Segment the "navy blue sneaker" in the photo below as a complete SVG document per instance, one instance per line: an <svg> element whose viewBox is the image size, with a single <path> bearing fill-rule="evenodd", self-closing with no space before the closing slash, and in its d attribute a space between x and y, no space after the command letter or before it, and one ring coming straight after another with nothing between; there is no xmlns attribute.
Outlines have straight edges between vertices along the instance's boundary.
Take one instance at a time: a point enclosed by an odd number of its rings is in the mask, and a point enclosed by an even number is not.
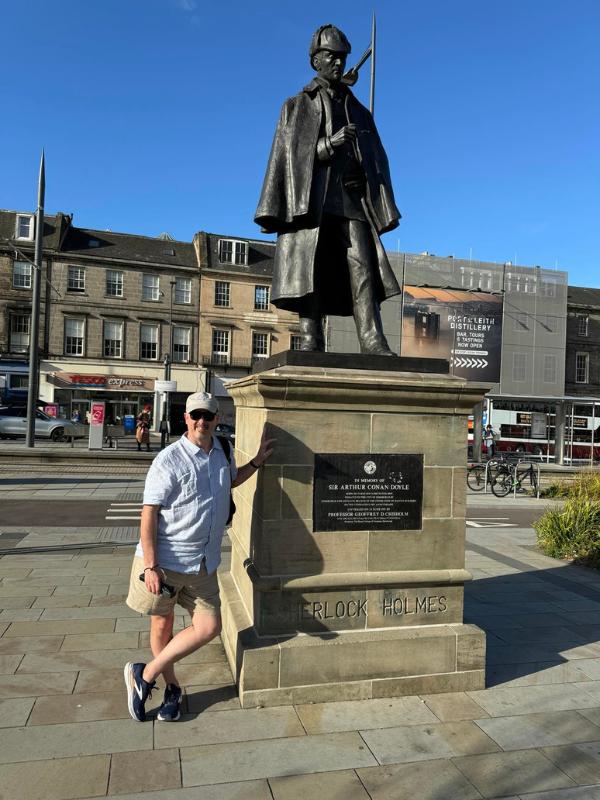
<svg viewBox="0 0 600 800"><path fill-rule="evenodd" d="M180 715L180 708L182 697L182 692L180 687L173 684L168 684L165 689L164 698L156 718L161 721L175 721L179 719Z"/></svg>
<svg viewBox="0 0 600 800"><path fill-rule="evenodd" d="M131 717L135 720L142 722L146 720L145 704L156 684L156 682L149 683L143 679L142 675L146 665L143 663L138 663L128 662L124 668L124 678L128 696L128 707Z"/></svg>

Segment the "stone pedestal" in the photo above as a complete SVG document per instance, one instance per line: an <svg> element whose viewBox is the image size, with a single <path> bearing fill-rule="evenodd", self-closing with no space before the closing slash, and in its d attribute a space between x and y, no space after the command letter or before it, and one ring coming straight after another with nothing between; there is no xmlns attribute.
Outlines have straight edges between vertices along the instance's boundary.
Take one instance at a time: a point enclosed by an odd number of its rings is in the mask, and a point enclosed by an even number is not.
<svg viewBox="0 0 600 800"><path fill-rule="evenodd" d="M485 635L478 627L463 624L463 585L471 577L464 567L467 416L489 387L447 375L285 365L238 380L228 387L236 406L236 460L244 464L256 453L263 424L276 442L274 454L266 465L233 493L237 507L230 533L232 544L231 572L222 578L223 640L244 707L480 689L484 687ZM423 457L422 527L411 530L352 530L342 521L339 530L316 531L313 497L315 454L357 455L414 454Z"/></svg>

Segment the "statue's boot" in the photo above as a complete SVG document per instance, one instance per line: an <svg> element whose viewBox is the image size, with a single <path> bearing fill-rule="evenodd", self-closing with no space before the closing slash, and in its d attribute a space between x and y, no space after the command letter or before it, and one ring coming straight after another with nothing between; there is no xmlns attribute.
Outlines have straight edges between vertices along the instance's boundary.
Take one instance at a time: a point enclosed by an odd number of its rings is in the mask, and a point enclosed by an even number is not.
<svg viewBox="0 0 600 800"><path fill-rule="evenodd" d="M321 316L312 317L300 316L300 350L305 351L324 351L324 336Z"/></svg>
<svg viewBox="0 0 600 800"><path fill-rule="evenodd" d="M379 306L374 297L373 284L368 270L364 269L351 274L353 301L353 311L356 328L362 354L394 356L383 332Z"/></svg>

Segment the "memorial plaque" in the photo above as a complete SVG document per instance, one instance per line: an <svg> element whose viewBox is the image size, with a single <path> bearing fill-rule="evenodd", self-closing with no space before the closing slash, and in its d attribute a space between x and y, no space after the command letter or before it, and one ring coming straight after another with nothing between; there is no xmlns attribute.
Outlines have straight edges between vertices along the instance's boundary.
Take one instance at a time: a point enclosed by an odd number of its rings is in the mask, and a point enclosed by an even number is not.
<svg viewBox="0 0 600 800"><path fill-rule="evenodd" d="M423 470L423 454L315 454L313 496L313 532L349 530L420 530L422 526Z"/></svg>

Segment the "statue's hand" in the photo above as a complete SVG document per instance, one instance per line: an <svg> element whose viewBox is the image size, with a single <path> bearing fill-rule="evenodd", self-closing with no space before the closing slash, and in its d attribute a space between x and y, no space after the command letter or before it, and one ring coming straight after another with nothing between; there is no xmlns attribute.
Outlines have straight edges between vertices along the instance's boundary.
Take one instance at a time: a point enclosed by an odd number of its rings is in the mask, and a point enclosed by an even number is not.
<svg viewBox="0 0 600 800"><path fill-rule="evenodd" d="M333 148L338 148L347 143L354 143L357 137L356 126L355 124L350 124L343 127L330 137L329 142Z"/></svg>

